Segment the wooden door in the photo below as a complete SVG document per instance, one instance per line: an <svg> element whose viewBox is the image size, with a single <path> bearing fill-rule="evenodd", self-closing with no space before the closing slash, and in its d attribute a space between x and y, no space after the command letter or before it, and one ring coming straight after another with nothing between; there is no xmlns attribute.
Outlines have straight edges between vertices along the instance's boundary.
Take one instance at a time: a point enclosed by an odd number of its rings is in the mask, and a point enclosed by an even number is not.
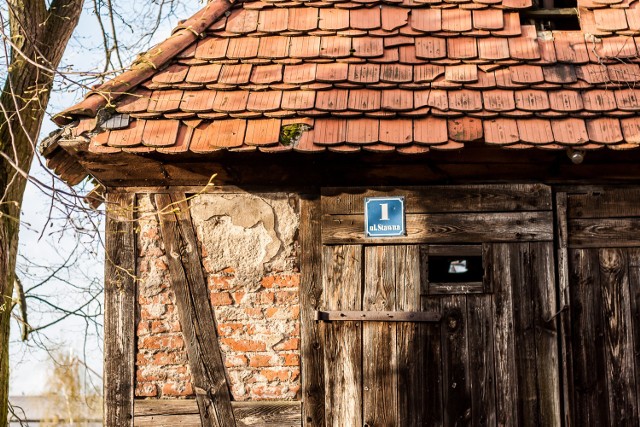
<svg viewBox="0 0 640 427"><path fill-rule="evenodd" d="M558 195L560 229L565 229L561 241L561 256L566 260L561 266L561 277L563 304L563 335L565 343L565 362L567 366L566 397L570 411L572 425L627 426L640 426L639 402L640 396L640 188L583 188Z"/></svg>
<svg viewBox="0 0 640 427"><path fill-rule="evenodd" d="M327 190L323 198L323 306L318 315L324 331L325 425L338 426L537 425L551 426L560 425L560 404L555 290L550 192L543 186L470 186L466 187L433 187L426 189L364 191L347 194L340 190ZM387 239L367 239L362 235L362 206L364 195L405 195L407 216L407 236ZM457 254L462 258L481 256L483 275L472 283L436 283L429 273L445 254Z"/></svg>

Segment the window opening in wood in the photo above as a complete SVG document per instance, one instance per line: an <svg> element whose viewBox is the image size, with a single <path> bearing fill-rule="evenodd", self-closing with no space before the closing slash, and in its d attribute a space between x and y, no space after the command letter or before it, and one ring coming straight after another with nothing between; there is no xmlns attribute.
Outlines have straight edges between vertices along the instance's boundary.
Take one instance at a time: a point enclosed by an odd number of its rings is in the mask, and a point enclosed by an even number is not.
<svg viewBox="0 0 640 427"><path fill-rule="evenodd" d="M429 247L428 264L429 294L438 294L479 293L484 292L483 280L484 276L484 268L481 245L433 245Z"/></svg>
<svg viewBox="0 0 640 427"><path fill-rule="evenodd" d="M552 30L563 30L567 31L580 30L580 25L578 13L577 0L534 0L534 4L533 8L521 12L521 24L535 25L537 29L541 31Z"/></svg>

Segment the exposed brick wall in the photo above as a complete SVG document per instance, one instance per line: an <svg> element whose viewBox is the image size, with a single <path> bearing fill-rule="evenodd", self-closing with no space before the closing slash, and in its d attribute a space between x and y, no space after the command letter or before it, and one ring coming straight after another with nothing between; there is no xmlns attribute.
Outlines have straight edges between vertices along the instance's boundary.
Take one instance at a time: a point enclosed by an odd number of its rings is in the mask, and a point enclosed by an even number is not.
<svg viewBox="0 0 640 427"><path fill-rule="evenodd" d="M192 215L200 245L210 298L216 316L219 340L233 397L237 400L275 400L299 398L300 384L299 335L299 289L298 246L295 239L298 224L297 199L285 194L258 195L202 195L192 201ZM169 276L158 222L150 199L144 195L140 200L138 251L139 291L139 311L136 397L162 397L191 396L193 392L184 344L172 293L169 289ZM237 212L245 212L245 216L237 216Z"/></svg>

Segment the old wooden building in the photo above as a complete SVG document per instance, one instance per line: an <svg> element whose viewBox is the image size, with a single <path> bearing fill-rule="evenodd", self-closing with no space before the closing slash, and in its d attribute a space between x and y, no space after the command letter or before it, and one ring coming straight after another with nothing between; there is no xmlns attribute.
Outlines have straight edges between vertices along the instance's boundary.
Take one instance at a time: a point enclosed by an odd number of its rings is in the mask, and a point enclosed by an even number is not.
<svg viewBox="0 0 640 427"><path fill-rule="evenodd" d="M105 423L110 426L430 426L445 425L638 426L640 421L640 105L640 1L632 0L543 1L515 0L213 0L123 73L56 117L61 131L43 143L49 166L72 185L91 175L106 189L105 362Z"/></svg>

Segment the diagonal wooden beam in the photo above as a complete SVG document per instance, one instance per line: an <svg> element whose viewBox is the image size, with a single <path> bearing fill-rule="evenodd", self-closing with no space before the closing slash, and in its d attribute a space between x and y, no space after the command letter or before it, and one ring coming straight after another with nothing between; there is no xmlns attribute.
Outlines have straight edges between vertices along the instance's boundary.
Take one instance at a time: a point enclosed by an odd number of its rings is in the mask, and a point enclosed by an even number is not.
<svg viewBox="0 0 640 427"><path fill-rule="evenodd" d="M219 347L214 313L209 302L209 295L187 202L184 194L156 194L155 199L159 214L162 235L167 255L172 288L176 297L176 302L193 379L202 426L217 427L236 427L232 408L230 391L226 380L222 355Z"/></svg>

